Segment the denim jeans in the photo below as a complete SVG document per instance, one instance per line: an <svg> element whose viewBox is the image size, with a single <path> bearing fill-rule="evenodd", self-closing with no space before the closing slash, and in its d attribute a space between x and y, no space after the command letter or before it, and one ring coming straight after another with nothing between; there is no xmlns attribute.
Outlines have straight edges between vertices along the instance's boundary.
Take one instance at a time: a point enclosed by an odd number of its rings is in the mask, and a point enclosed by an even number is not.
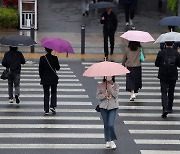
<svg viewBox="0 0 180 154"><path fill-rule="evenodd" d="M114 130L114 126L116 114L117 109L108 110L104 109L101 108L100 110L101 114L104 124L104 130L105 140L106 142L109 141L117 140L117 138Z"/></svg>
<svg viewBox="0 0 180 154"><path fill-rule="evenodd" d="M44 111L48 111L49 109L49 105L50 91L50 86L51 88L51 100L50 107L56 107L57 105L57 85L56 84L54 85L43 85L44 93Z"/></svg>
<svg viewBox="0 0 180 154"><path fill-rule="evenodd" d="M8 87L9 99L13 99L13 86L14 84L15 91L15 95L20 95L20 74L16 74L12 73L8 79Z"/></svg>

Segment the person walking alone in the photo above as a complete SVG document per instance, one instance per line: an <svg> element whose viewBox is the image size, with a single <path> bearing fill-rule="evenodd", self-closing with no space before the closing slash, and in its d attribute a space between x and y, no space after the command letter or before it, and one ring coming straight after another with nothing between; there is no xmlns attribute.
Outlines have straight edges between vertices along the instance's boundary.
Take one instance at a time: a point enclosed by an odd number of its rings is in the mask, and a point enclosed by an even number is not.
<svg viewBox="0 0 180 154"><path fill-rule="evenodd" d="M118 140L117 139L114 128L115 119L117 110L119 105L118 104L118 100L119 86L115 81L115 77L114 77L108 76L110 77L104 77L103 81L102 83L98 85L96 98L100 101L99 108L100 106L100 111L104 124L104 133L106 145L106 149L107 148L115 149L116 147L114 140Z"/></svg>
<svg viewBox="0 0 180 154"><path fill-rule="evenodd" d="M82 14L83 16L88 15L89 15L89 0L82 0Z"/></svg>
<svg viewBox="0 0 180 154"><path fill-rule="evenodd" d="M129 41L128 47L127 48L124 54L122 61L122 65L127 67L127 68L130 72L131 73L126 74L126 91L127 91L131 92L130 101L134 101L134 100L136 97L139 90L140 89L142 88L142 71L140 57L140 50L141 46L140 42L133 41Z"/></svg>
<svg viewBox="0 0 180 154"><path fill-rule="evenodd" d="M162 114L162 118L167 118L168 113L172 113L172 110L174 98L174 93L176 82L178 79L178 72L177 67L180 67L180 54L176 51L178 50L173 49L174 42L165 42L165 46L166 46L163 50L159 51L155 61L155 66L158 67L159 67L158 78L159 80L160 78L161 92L161 98L163 110Z"/></svg>
<svg viewBox="0 0 180 154"><path fill-rule="evenodd" d="M44 56L42 56L40 57L39 66L39 75L41 80L40 83L41 84L43 85L44 95L44 107L45 115L48 115L49 113L49 105L50 89L51 87L51 96L50 105L50 109L55 115L56 111L55 108L57 105L57 91L58 77L56 73L56 70L59 70L60 68L59 62L57 56L54 56L51 54L52 50L53 49L45 48L45 51L48 53Z"/></svg>
<svg viewBox="0 0 180 154"><path fill-rule="evenodd" d="M104 53L107 60L108 58L109 53L108 46L108 37L110 40L110 46L111 52L110 50L110 55L113 55L115 40L115 34L117 27L117 25L118 23L116 14L112 11L112 8L107 8L105 12L101 15L100 23L103 24L103 28L104 44Z"/></svg>
<svg viewBox="0 0 180 154"><path fill-rule="evenodd" d="M133 21L135 14L135 9L137 1L138 0L123 0L124 4L125 17L126 25L127 27L131 26L131 29L134 30L135 30L135 27Z"/></svg>
<svg viewBox="0 0 180 154"><path fill-rule="evenodd" d="M17 104L21 103L20 102L20 97L19 99L20 93L20 80L21 68L21 64L25 64L25 59L22 53L18 51L18 47L14 47L10 46L10 50L7 52L5 54L2 61L2 66L3 66L10 69L10 75L8 79L8 89L9 99L9 103L13 103L13 85L15 89L15 99Z"/></svg>

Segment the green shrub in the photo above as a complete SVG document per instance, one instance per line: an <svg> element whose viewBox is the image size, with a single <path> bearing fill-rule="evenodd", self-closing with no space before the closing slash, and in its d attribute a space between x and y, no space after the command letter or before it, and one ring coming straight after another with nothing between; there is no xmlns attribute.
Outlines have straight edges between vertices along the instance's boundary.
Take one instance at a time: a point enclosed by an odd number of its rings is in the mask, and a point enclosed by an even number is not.
<svg viewBox="0 0 180 154"><path fill-rule="evenodd" d="M0 28L17 28L18 26L18 11L10 8L4 8L0 7Z"/></svg>
<svg viewBox="0 0 180 154"><path fill-rule="evenodd" d="M167 7L172 11L174 15L177 15L178 13L178 0L167 0Z"/></svg>

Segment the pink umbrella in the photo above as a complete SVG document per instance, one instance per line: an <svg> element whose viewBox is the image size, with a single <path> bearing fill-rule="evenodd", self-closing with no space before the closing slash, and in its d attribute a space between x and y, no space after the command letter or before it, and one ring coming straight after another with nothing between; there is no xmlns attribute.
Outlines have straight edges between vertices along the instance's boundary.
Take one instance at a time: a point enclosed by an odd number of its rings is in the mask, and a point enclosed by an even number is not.
<svg viewBox="0 0 180 154"><path fill-rule="evenodd" d="M41 40L41 45L44 47L49 48L59 53L65 52L70 53L74 53L74 51L70 43L67 41L60 38L53 38L45 37L45 38Z"/></svg>
<svg viewBox="0 0 180 154"><path fill-rule="evenodd" d="M125 39L129 41L130 41L145 42L143 43L147 42L151 42L155 41L153 37L147 32L135 30L130 30L126 32L120 36L120 37Z"/></svg>
<svg viewBox="0 0 180 154"><path fill-rule="evenodd" d="M89 67L83 74L83 76L92 77L98 77L109 76L122 75L130 72L129 71L129 70L122 65L118 63L106 61L102 62L96 63Z"/></svg>

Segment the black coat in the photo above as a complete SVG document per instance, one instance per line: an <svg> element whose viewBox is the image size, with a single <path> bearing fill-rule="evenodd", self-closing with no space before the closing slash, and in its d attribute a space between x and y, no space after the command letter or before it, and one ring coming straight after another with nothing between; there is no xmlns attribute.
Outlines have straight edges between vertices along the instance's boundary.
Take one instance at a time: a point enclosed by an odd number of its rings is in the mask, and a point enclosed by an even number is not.
<svg viewBox="0 0 180 154"><path fill-rule="evenodd" d="M180 54L175 50L171 48L166 48L163 50L159 51L159 52L155 61L155 66L158 67L159 67L158 78L161 80L166 80L164 81L169 80L177 80L178 78L178 72L177 67L180 67ZM161 66L163 62L163 57L164 59L165 54L168 55L172 55L176 56L176 70L172 76L168 78L163 76L161 72Z"/></svg>
<svg viewBox="0 0 180 154"><path fill-rule="evenodd" d="M106 12L104 12L101 16L101 18L100 23L103 24L103 31L109 32L113 32L114 33L116 31L118 22L117 19L116 15L112 12L109 14ZM102 20L102 17L106 18L104 19L106 20Z"/></svg>
<svg viewBox="0 0 180 154"><path fill-rule="evenodd" d="M54 71L53 70L55 70L55 71L60 69L59 61L58 60L57 56L54 56L50 54L52 53L48 53L47 55L46 53L46 56L52 68L54 69L52 70L50 67L45 57L45 56L41 56L40 58L39 65L39 70L40 80L41 78L40 84L45 85L51 85L58 84L58 78Z"/></svg>
<svg viewBox="0 0 180 154"><path fill-rule="evenodd" d="M7 68L11 68L9 69L13 72L12 73L16 74L20 74L21 70L21 64L25 64L25 59L22 53L18 51L9 51L7 52L6 52L2 61L2 65Z"/></svg>

